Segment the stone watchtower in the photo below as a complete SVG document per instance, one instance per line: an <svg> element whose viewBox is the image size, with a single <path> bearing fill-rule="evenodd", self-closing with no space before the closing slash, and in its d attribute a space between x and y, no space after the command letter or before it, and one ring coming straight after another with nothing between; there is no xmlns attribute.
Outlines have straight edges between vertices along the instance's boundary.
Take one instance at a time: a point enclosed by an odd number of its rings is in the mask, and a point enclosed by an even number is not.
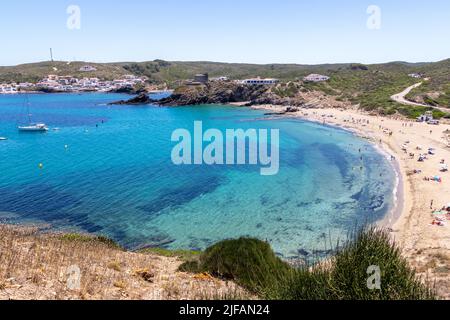
<svg viewBox="0 0 450 320"><path fill-rule="evenodd" d="M209 77L208 73L204 73L206 74L196 74L194 78L194 82L196 82L200 83L205 84L209 81Z"/></svg>

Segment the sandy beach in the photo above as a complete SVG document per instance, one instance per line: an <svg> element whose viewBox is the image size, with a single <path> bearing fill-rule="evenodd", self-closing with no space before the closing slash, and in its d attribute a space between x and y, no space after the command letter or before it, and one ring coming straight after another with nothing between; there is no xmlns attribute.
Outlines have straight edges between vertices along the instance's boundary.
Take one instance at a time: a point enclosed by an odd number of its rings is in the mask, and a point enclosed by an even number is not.
<svg viewBox="0 0 450 320"><path fill-rule="evenodd" d="M402 249L404 255L417 270L419 274L436 280L436 285L439 295L450 299L450 270L447 266L450 262L450 222L445 215L439 215L432 213L440 210L450 202L450 172L440 172L442 162L448 164L450 160L449 135L450 127L449 123L443 123L438 126L415 122L405 119L374 116L355 109L304 109L298 112L286 114L286 116L297 117L307 120L340 127L354 132L360 136L371 141L388 155L400 174L399 180L400 184L396 194L397 203L392 214L388 215L382 224L392 229L392 236ZM284 111L287 107L265 105L253 107L274 112ZM427 158L422 162L418 161L420 154L427 154ZM441 182L429 180L437 176L441 178ZM433 155L428 154L429 148L434 148Z"/></svg>

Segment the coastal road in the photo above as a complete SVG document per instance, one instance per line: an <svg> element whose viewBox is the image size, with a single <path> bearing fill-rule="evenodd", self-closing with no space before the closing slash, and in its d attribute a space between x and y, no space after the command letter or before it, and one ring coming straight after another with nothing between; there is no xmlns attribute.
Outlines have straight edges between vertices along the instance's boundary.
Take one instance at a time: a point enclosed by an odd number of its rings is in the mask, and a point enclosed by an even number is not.
<svg viewBox="0 0 450 320"><path fill-rule="evenodd" d="M423 83L424 82L420 82L409 87L400 93L396 94L392 96L391 97L392 100L401 104L414 106L429 107L437 109L444 112L450 112L449 108L438 107L430 105L418 103L410 101L405 98L412 90L422 85Z"/></svg>
<svg viewBox="0 0 450 320"><path fill-rule="evenodd" d="M407 88L403 91L400 93L391 96L391 99L396 102L406 105L418 106L427 107L431 107L431 106L410 101L405 98L412 90L422 85L422 82L415 84Z"/></svg>

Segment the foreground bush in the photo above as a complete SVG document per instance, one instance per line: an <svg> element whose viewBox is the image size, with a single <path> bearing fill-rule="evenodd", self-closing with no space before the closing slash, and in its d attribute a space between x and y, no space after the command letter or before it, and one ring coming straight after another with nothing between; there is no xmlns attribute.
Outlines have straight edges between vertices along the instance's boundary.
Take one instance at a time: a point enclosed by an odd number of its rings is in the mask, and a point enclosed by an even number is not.
<svg viewBox="0 0 450 320"><path fill-rule="evenodd" d="M214 276L224 279L232 280L254 293L262 294L270 288L286 278L287 274L291 272L291 267L275 255L269 244L256 239L243 238L236 240L229 240L223 241L209 248L201 255L199 260L187 262L180 267L180 271L201 272L207 272Z"/></svg>
<svg viewBox="0 0 450 320"><path fill-rule="evenodd" d="M373 229L365 229L357 233L340 248L336 250L335 256L325 262L319 263L314 266L297 269L290 266L276 257L268 244L259 240L243 238L238 240L229 240L221 242L208 249L201 255L199 260L186 263L180 268L185 271L208 272L215 276L236 281L240 285L266 299L305 300L402 300L435 299L435 294L429 284L424 284L410 267L405 259L401 256L400 251L390 239L389 234L383 230ZM369 289L368 282L372 283L373 270L368 268L375 265L380 271L380 289Z"/></svg>
<svg viewBox="0 0 450 320"><path fill-rule="evenodd" d="M297 271L281 288L278 298L289 299L322 299L345 300L410 300L435 299L434 293L429 284L425 284L416 276L415 272L401 255L399 248L391 240L388 232L376 229L365 229L355 234L342 248L338 249L327 265L310 268L308 271L302 270ZM374 272L375 268L379 269L380 273L379 281L380 289L369 289L368 284L375 285ZM308 289L303 285L313 282L319 284Z"/></svg>

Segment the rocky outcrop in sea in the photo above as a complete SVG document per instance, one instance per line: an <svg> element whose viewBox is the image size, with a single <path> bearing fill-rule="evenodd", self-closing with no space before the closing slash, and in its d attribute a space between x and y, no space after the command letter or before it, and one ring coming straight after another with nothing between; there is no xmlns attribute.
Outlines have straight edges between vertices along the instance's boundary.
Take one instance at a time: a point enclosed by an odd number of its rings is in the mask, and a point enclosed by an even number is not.
<svg viewBox="0 0 450 320"><path fill-rule="evenodd" d="M109 103L109 105L146 105L151 103L155 101L149 98L149 97L146 93L142 93L137 96L131 99L127 100L122 100Z"/></svg>

